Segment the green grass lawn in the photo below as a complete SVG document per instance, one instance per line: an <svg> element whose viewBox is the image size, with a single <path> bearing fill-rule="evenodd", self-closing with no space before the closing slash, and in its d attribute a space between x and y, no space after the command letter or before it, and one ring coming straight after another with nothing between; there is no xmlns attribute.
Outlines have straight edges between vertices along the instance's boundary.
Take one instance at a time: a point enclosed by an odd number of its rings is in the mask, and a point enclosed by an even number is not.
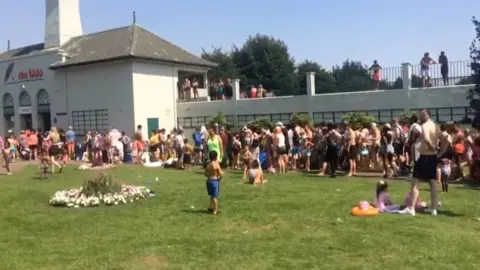
<svg viewBox="0 0 480 270"><path fill-rule="evenodd" d="M31 167L10 177L0 176L0 255L0 269L250 269L480 269L480 223L473 218L480 215L479 190L451 186L450 194L441 196L444 206L437 217L419 214L415 217L406 217L387 213L373 218L350 217L350 208L361 200L372 200L377 179L345 178L332 179L292 173L284 176L270 176L267 185L256 187L239 183L240 174L228 173L222 182L220 198L220 213L217 217L203 212L208 203L204 178L199 171L189 173L162 169L148 169L130 166L122 166L112 170L122 182L150 186L157 193L156 197L121 206L76 209L56 208L48 205L49 196L57 190L78 187L85 178L99 173L79 171L69 168L61 175L56 175L47 180L34 179L38 167ZM401 202L408 189L408 182L391 180L390 193L395 201ZM420 195L429 201L426 184ZM155 177L159 177L159 182L146 183Z"/></svg>

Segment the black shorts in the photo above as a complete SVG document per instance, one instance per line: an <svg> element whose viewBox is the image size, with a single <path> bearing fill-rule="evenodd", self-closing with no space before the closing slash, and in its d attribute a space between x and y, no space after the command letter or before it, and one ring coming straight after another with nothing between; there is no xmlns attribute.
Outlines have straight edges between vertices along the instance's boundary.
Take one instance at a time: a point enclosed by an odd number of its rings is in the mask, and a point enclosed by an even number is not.
<svg viewBox="0 0 480 270"><path fill-rule="evenodd" d="M32 151L36 149L37 149L37 145L29 145L29 149Z"/></svg>
<svg viewBox="0 0 480 270"><path fill-rule="evenodd" d="M49 150L49 156L56 156L62 154L63 151L62 150L58 145L52 145Z"/></svg>
<svg viewBox="0 0 480 270"><path fill-rule="evenodd" d="M158 145L150 145L149 150L149 152L156 152L158 148Z"/></svg>
<svg viewBox="0 0 480 270"><path fill-rule="evenodd" d="M356 145L351 145L348 150L348 158L351 159L357 159L358 155L358 146Z"/></svg>
<svg viewBox="0 0 480 270"><path fill-rule="evenodd" d="M398 156L403 155L403 144L401 143L393 143L394 151L395 155L397 155Z"/></svg>
<svg viewBox="0 0 480 270"><path fill-rule="evenodd" d="M183 163L187 165L191 164L191 155L189 154L184 154L183 157Z"/></svg>
<svg viewBox="0 0 480 270"><path fill-rule="evenodd" d="M282 147L278 147L277 150L277 154L280 155L286 155L287 153L286 147L284 146Z"/></svg>
<svg viewBox="0 0 480 270"><path fill-rule="evenodd" d="M435 180L436 178L436 174L438 161L438 157L435 155L420 155L414 166L413 175L414 178L425 181Z"/></svg>

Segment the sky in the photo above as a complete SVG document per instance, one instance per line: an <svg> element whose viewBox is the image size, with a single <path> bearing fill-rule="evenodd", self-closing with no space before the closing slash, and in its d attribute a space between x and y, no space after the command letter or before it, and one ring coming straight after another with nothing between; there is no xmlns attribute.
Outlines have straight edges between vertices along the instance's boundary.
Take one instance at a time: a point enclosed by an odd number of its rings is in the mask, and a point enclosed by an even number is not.
<svg viewBox="0 0 480 270"><path fill-rule="evenodd" d="M462 0L458 1L444 0L339 0L333 1L315 0L136 0L80 0L80 9L84 34L130 25L132 21L132 12L136 12L137 24L192 53L200 55L203 47L207 50L218 46L228 51L234 44L241 46L249 35L264 34L283 40L288 46L291 54L298 63L306 59L317 62L328 69L348 59L360 61L369 65L374 60L378 60L383 67L396 66L406 62L417 64L424 52L428 52L436 58L440 51L445 51L450 61L469 59L469 48L475 33L471 18L476 15L480 18L480 0ZM45 14L45 0L0 0L0 43L0 51L6 50L7 40L11 40L12 48L43 42Z"/></svg>

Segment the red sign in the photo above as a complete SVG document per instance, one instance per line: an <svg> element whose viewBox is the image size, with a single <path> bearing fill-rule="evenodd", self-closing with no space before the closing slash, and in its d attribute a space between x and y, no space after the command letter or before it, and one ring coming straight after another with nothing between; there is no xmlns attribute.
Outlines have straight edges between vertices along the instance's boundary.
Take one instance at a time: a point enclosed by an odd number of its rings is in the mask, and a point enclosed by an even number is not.
<svg viewBox="0 0 480 270"><path fill-rule="evenodd" d="M43 78L43 70L38 68L33 68L35 69L30 69L27 71L22 71L18 73L18 80L21 81L28 81L39 80Z"/></svg>

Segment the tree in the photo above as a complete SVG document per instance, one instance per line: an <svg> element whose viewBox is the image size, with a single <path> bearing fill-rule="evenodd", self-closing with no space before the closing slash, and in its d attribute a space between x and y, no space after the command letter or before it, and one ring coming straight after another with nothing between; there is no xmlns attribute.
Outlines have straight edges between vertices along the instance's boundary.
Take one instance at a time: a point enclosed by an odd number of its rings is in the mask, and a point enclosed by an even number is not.
<svg viewBox="0 0 480 270"><path fill-rule="evenodd" d="M470 90L467 98L470 100L470 106L475 114L475 119L474 117L473 125L477 127L480 125L480 22L473 16L472 21L475 27L476 35L470 47L470 55L472 62L471 66L473 79L473 83L476 85Z"/></svg>
<svg viewBox="0 0 480 270"><path fill-rule="evenodd" d="M212 51L208 52L202 48L202 52L201 57L204 59L218 64L218 66L211 69L208 73L208 77L209 81L216 80L222 78L236 78L240 79L240 73L235 64L232 57L231 53L222 51L222 48L217 48L213 47Z"/></svg>
<svg viewBox="0 0 480 270"><path fill-rule="evenodd" d="M358 61L353 61L347 60L340 66L334 66L332 70L332 74L336 81L336 92L345 92L373 90L373 85L369 71L367 67L362 65L362 63Z"/></svg>
<svg viewBox="0 0 480 270"><path fill-rule="evenodd" d="M208 128L213 128L217 125L224 127L231 126L233 126L234 123L228 123L225 115L219 112L217 115L209 119L208 124Z"/></svg>
<svg viewBox="0 0 480 270"><path fill-rule="evenodd" d="M304 89L301 94L306 94L307 83L306 78L306 72L315 72L315 94L326 93L330 93L335 92L336 83L335 79L332 74L323 68L317 63L309 60L306 60L299 65L298 64L297 71L298 85L300 89Z"/></svg>
<svg viewBox="0 0 480 270"><path fill-rule="evenodd" d="M247 127L253 131L260 131L263 129L271 130L272 129L275 127L274 125L269 119L265 118L261 118L261 119L254 120L247 123Z"/></svg>
<svg viewBox="0 0 480 270"><path fill-rule="evenodd" d="M373 122L377 121L376 120L374 116L368 115L362 112L350 112L343 115L343 121L345 121L349 123L352 127L356 128L360 128L368 126Z"/></svg>
<svg viewBox="0 0 480 270"><path fill-rule="evenodd" d="M250 85L257 85L262 84L267 90L274 90L276 95L287 95L292 94L292 90L297 88L297 83L295 71L294 59L290 56L287 45L282 41L269 36L257 34L256 36L250 36L240 49L234 46L232 54L235 63L241 74L245 76L245 84Z"/></svg>

